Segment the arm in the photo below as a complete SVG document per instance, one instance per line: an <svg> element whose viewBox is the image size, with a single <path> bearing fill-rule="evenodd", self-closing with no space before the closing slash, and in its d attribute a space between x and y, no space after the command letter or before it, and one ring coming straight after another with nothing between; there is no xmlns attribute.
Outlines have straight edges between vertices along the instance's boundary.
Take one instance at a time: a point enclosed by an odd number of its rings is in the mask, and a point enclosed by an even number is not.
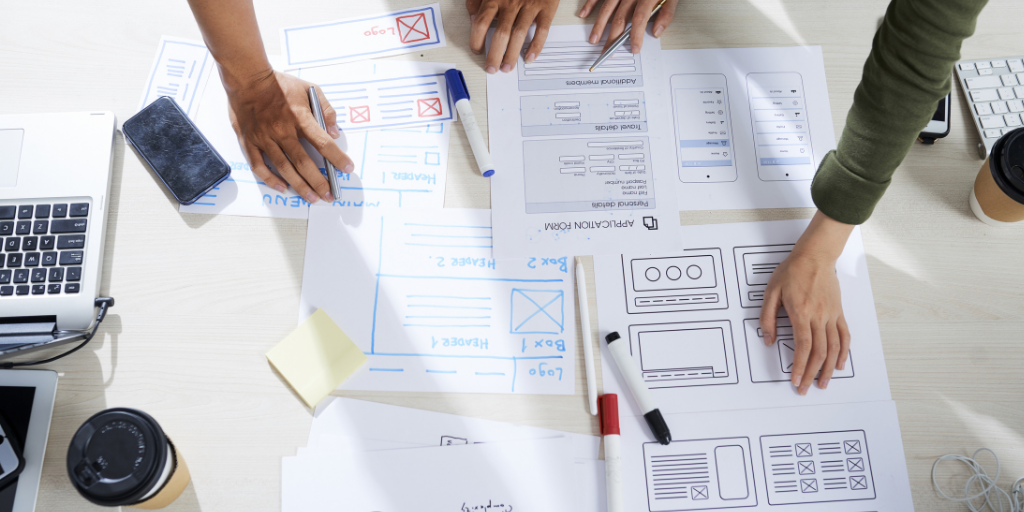
<svg viewBox="0 0 1024 512"><path fill-rule="evenodd" d="M266 56L251 0L189 0L190 6L202 32L207 45L217 62L229 100L232 125L254 173L269 186L281 192L286 188L285 183L266 166L263 159L264 152L286 181L311 204L319 198L333 202L329 184L298 141L300 137L305 139L340 170L350 173L353 168L351 161L331 139L340 136L336 123L335 112L317 86L329 134L320 128L312 114L308 101L307 90L312 84L273 70Z"/></svg>

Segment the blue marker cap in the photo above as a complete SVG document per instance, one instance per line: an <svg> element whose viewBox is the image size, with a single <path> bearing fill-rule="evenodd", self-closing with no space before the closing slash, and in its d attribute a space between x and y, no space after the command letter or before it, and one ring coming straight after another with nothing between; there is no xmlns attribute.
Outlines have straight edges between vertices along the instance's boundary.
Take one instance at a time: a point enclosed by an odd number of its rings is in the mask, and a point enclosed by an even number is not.
<svg viewBox="0 0 1024 512"><path fill-rule="evenodd" d="M448 87L456 102L463 99L470 100L470 95L463 74L460 70L454 68L448 70L444 73L445 75Z"/></svg>

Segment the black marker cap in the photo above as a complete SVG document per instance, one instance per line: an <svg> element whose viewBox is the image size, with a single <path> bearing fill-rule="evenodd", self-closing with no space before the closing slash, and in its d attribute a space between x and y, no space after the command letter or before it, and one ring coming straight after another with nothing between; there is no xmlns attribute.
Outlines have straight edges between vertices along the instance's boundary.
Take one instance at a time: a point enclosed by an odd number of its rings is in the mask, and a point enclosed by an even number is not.
<svg viewBox="0 0 1024 512"><path fill-rule="evenodd" d="M672 439L670 431L664 418L659 409L654 409L643 415L653 433L660 444L665 445L669 445Z"/></svg>
<svg viewBox="0 0 1024 512"><path fill-rule="evenodd" d="M610 344L615 341L621 338L617 331L613 331L607 335L605 339L607 344Z"/></svg>

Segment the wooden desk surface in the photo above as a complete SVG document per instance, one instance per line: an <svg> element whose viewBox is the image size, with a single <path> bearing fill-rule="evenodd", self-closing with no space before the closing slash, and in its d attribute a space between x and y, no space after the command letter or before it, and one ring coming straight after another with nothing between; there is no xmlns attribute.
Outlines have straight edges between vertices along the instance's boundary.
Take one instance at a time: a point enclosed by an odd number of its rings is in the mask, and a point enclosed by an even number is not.
<svg viewBox="0 0 1024 512"><path fill-rule="evenodd" d="M306 221L185 214L117 134L102 291L118 302L89 348L48 367L62 373L47 451L38 511L92 510L70 486L63 462L71 435L88 416L106 407L129 406L146 410L158 419L187 457L194 483L167 511L276 510L280 507L280 459L306 443L311 415L267 364L264 353L295 327L306 232ZM974 151L978 138L958 86L954 88L952 135L931 147L916 144L863 232L893 396L897 404L917 511L967 510L937 497L928 475L934 458L946 453L970 454L980 446L991 447L1002 457L1004 482L1024 475L1023 336L1024 330L1024 225L998 229L977 222L968 209L967 196L981 162ZM185 1L110 0L103 2L56 1L52 2L4 2L0 14L0 113L112 110L122 121L134 114L161 35L201 38ZM795 0L683 0L662 44L665 49L821 44L838 139L885 1ZM597 433L597 423L587 412L582 361L578 361L576 395L570 397L362 392L342 394L381 402L576 432ZM259 0L256 5L268 53L278 52L280 27L416 6L427 0L348 2L317 0L294 2ZM1022 55L1019 20L1024 19L1024 3L1014 0L991 0L962 52L965 59ZM467 74L477 116L486 116L483 59L468 52L468 18L461 0L441 1L449 47L395 58L457 63ZM475 174L465 134L456 129L451 141L446 207L489 208L488 182ZM684 224L810 217L812 209L690 212L680 215ZM582 0L564 0L554 23L573 24ZM54 144L76 135L53 126Z"/></svg>

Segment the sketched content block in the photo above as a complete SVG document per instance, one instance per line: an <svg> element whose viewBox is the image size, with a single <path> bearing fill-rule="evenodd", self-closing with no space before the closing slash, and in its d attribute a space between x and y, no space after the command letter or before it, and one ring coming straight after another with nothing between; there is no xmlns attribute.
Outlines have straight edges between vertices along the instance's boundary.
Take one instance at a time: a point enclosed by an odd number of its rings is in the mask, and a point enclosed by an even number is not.
<svg viewBox="0 0 1024 512"><path fill-rule="evenodd" d="M543 334L561 334L564 330L564 293L560 290L534 290L513 288L511 294L511 323L510 332L516 334L532 333Z"/></svg>

